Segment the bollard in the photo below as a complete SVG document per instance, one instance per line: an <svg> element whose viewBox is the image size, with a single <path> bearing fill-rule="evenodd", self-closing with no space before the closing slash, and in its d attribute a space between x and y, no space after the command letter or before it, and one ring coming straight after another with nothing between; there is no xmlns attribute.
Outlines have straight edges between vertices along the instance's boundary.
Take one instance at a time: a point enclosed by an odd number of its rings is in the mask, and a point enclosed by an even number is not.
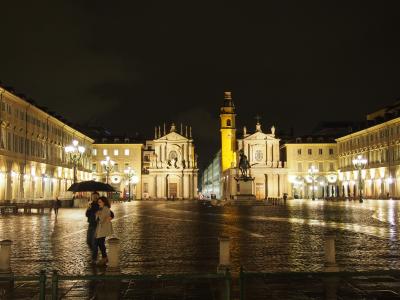
<svg viewBox="0 0 400 300"><path fill-rule="evenodd" d="M2 240L4 241L0 241L0 274L10 274L12 273L10 263L11 253L11 249L12 241L10 240Z"/></svg>
<svg viewBox="0 0 400 300"><path fill-rule="evenodd" d="M338 272L339 268L337 264L336 264L335 243L335 236L333 235L327 235L325 241L324 249L325 251L325 264L324 271L327 272Z"/></svg>
<svg viewBox="0 0 400 300"><path fill-rule="evenodd" d="M107 240L109 249L108 258L108 262L107 273L119 273L120 269L119 263L120 245L120 241L118 238L114 237Z"/></svg>
<svg viewBox="0 0 400 300"><path fill-rule="evenodd" d="M230 238L226 236L221 236L219 239L219 264L217 270L219 272L223 272L230 267Z"/></svg>

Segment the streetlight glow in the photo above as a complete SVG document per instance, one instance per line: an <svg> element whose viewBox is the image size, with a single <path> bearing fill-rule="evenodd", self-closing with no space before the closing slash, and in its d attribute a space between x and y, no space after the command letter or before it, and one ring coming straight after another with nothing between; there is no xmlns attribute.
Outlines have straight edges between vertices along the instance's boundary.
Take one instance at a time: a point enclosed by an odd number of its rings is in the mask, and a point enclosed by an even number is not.
<svg viewBox="0 0 400 300"><path fill-rule="evenodd" d="M73 140L71 145L66 146L65 148L65 152L69 155L69 159L73 164L73 182L76 183L77 181L77 166L82 157L82 156L85 151L85 147L81 146L78 146L79 142L77 140Z"/></svg>
<svg viewBox="0 0 400 300"><path fill-rule="evenodd" d="M358 179L359 185L358 183L359 191L359 202L361 203L363 202L362 195L362 177L361 170L364 169L368 161L366 160L368 159L363 158L362 155L358 155L357 158L353 159L353 161L352 161L354 166L358 171Z"/></svg>
<svg viewBox="0 0 400 300"><path fill-rule="evenodd" d="M128 183L128 201L131 201L131 184L132 182L135 186L139 181L139 179L135 172L131 167L127 167L124 171L126 179L127 179Z"/></svg>
<svg viewBox="0 0 400 300"><path fill-rule="evenodd" d="M109 179L109 175L113 168L115 163L113 160L112 161L108 155L105 159L106 160L101 161L101 164L104 168L106 172L106 183L108 183Z"/></svg>

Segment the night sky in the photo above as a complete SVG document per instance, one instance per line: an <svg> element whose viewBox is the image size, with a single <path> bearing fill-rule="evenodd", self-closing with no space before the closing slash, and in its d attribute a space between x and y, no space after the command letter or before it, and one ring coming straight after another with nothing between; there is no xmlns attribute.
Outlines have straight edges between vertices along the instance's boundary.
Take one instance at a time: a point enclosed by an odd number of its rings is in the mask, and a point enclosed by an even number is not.
<svg viewBox="0 0 400 300"><path fill-rule="evenodd" d="M254 130L255 115L260 115L264 127L276 126L278 132L294 126L296 134L308 133L319 121L361 120L366 113L393 102L400 96L400 12L394 1L262 1L262 6L247 0L238 3L213 1L86 1L82 0L56 1L3 1L0 18L1 34L1 56L0 79L5 86L13 86L17 92L23 93L73 122L88 122L94 125L103 125L118 133L141 133L153 138L154 126L170 121L191 123L201 165L207 162L219 147L218 117L224 90L231 90L237 109L239 126L246 123L249 130Z"/></svg>

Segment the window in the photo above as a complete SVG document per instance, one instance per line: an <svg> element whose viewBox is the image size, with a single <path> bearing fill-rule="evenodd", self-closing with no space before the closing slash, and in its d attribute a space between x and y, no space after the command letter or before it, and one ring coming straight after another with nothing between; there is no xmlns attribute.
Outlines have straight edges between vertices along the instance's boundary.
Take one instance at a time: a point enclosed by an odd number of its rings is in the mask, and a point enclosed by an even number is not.
<svg viewBox="0 0 400 300"><path fill-rule="evenodd" d="M144 183L143 186L143 191L144 193L148 193L148 183Z"/></svg>
<svg viewBox="0 0 400 300"><path fill-rule="evenodd" d="M144 160L145 162L149 162L150 160L149 155L144 155Z"/></svg>
<svg viewBox="0 0 400 300"><path fill-rule="evenodd" d="M320 162L319 165L319 172L323 172L324 171L323 162Z"/></svg>
<svg viewBox="0 0 400 300"><path fill-rule="evenodd" d="M114 167L114 171L116 172L119 172L119 168L118 163L115 163L113 169Z"/></svg>
<svg viewBox="0 0 400 300"><path fill-rule="evenodd" d="M308 155L312 155L312 149L308 149Z"/></svg>
<svg viewBox="0 0 400 300"><path fill-rule="evenodd" d="M329 155L333 155L334 153L334 151L331 147L329 150Z"/></svg>
<svg viewBox="0 0 400 300"><path fill-rule="evenodd" d="M108 155L108 153L107 149L103 149L103 154L104 156Z"/></svg>
<svg viewBox="0 0 400 300"><path fill-rule="evenodd" d="M129 149L125 149L124 152L124 153L126 156L130 155L130 150Z"/></svg>
<svg viewBox="0 0 400 300"><path fill-rule="evenodd" d="M226 126L230 127L231 125L231 120L229 119L227 119L226 124Z"/></svg>
<svg viewBox="0 0 400 300"><path fill-rule="evenodd" d="M119 154L119 150L118 149L114 149L114 156L118 156Z"/></svg>
<svg viewBox="0 0 400 300"><path fill-rule="evenodd" d="M319 149L318 151L319 155L322 155L323 153L323 149Z"/></svg>
<svg viewBox="0 0 400 300"><path fill-rule="evenodd" d="M303 171L302 164L303 163L298 163L298 172L302 172Z"/></svg>
<svg viewBox="0 0 400 300"><path fill-rule="evenodd" d="M94 162L92 165L92 171L95 172L96 172L97 168L97 166Z"/></svg>
<svg viewBox="0 0 400 300"><path fill-rule="evenodd" d="M297 149L297 154L300 155L301 155L302 151L301 149Z"/></svg>
<svg viewBox="0 0 400 300"><path fill-rule="evenodd" d="M334 164L335 163L331 162L329 164L329 171L334 171Z"/></svg>
<svg viewBox="0 0 400 300"><path fill-rule="evenodd" d="M95 156L97 155L97 149L92 149L92 155Z"/></svg>

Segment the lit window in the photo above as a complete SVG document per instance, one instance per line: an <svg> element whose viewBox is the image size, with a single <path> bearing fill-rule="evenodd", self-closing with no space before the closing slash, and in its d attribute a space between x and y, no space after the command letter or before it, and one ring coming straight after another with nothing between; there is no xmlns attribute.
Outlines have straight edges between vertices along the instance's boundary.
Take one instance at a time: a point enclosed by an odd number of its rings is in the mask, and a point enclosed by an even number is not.
<svg viewBox="0 0 400 300"><path fill-rule="evenodd" d="M124 153L126 156L130 155L130 153L129 149L125 149Z"/></svg>
<svg viewBox="0 0 400 300"><path fill-rule="evenodd" d="M107 149L103 149L103 154L104 156L108 155L108 153Z"/></svg>
<svg viewBox="0 0 400 300"><path fill-rule="evenodd" d="M93 149L92 151L92 155L95 156L97 155L97 149Z"/></svg>
<svg viewBox="0 0 400 300"><path fill-rule="evenodd" d="M118 149L115 149L114 152L114 156L118 156L119 154L119 153Z"/></svg>

